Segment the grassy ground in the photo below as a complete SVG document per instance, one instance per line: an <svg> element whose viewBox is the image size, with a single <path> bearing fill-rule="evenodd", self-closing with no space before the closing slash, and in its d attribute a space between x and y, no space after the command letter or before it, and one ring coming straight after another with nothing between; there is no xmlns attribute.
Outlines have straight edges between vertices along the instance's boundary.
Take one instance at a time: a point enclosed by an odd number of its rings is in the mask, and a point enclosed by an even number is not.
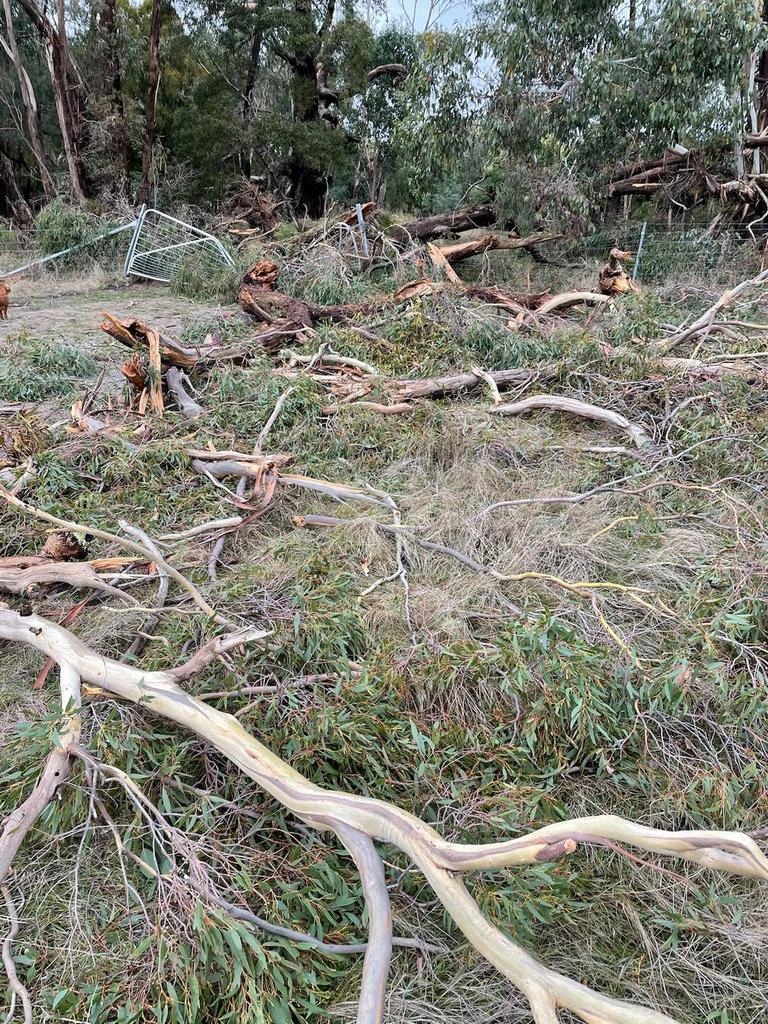
<svg viewBox="0 0 768 1024"><path fill-rule="evenodd" d="M424 299L377 322L378 341L334 327L321 337L393 376L420 376L460 369L560 364L557 378L533 387L605 405L645 427L654 443L642 452L610 428L544 411L520 418L491 415L487 396L420 404L411 416L385 417L359 409L325 417L326 389L313 380L287 381L264 356L195 380L207 416L192 428L171 413L132 450L119 438L62 434L45 405L2 417L3 447L14 459L34 457L39 473L25 498L52 513L111 530L124 518L157 537L233 512L226 495L191 470L183 446L249 451L281 392L296 384L268 440L271 451L293 453L297 472L390 492L409 525L505 574L540 573L550 578L505 582L408 543L409 596L397 580L360 594L394 569L393 546L371 523L370 510L296 492L281 494L268 513L228 540L216 584L206 578L207 542L184 545L174 560L226 614L271 625L272 645L215 665L191 686L198 693L276 684L278 693L215 700L314 782L396 801L456 839L488 841L569 816L607 811L666 828L725 828L765 834L768 806L765 782L766 474L768 403L764 386L660 374L644 357L662 322L680 322L712 301L724 283L741 278L752 257L742 254L693 279L671 266L663 283L598 315L579 312L542 331L511 332L494 312L444 297ZM204 911L180 880L157 883L118 857L110 831L88 815L88 789L77 771L17 864L13 890L25 896L17 960L44 1019L99 1024L153 1021L195 1024L354 1018L360 958L331 958ZM474 877L469 884L489 917L552 966L610 994L649 1003L688 1021L751 1024L763 1018L768 977L766 895L759 885L666 861L673 876L605 850L581 851L556 863ZM366 932L356 873L333 840L306 832L209 748L142 712L95 697L86 716L87 741L102 758L129 770L177 825L196 837L228 896L267 918L334 941L355 941ZM191 342L213 328L232 338L248 333L240 317L150 288L20 297L3 329L0 401L50 399L62 409L121 354L92 327L101 308L157 322ZM387 1020L412 1024L529 1020L524 1003L455 933L421 878L396 851L385 850L397 934L419 936L444 948L443 953L396 951ZM39 772L57 714L55 681L33 691L39 657L7 647L0 653L0 809L14 807ZM393 283L360 279L330 257L313 265L288 258L280 284L313 301L341 301ZM161 618L141 661L147 669L175 663L213 630L182 601ZM145 616L109 602L90 604L72 628L105 654L121 657ZM500 255L467 271L534 288L593 283L592 265L563 270ZM169 869L140 816L115 786L104 794L132 852ZM3 512L3 555L37 551L44 536L42 523ZM81 595L48 590L13 601L58 619ZM496 501L578 494L613 481L622 482L582 503L527 503L483 513ZM315 533L295 528L291 517L311 511L349 518L353 525ZM749 295L737 318L765 321L765 299ZM331 686L289 687L307 674L332 676ZM577 595L551 579L605 583ZM117 377L108 377L100 402L117 404ZM727 349L764 351L765 342L755 335ZM154 584L137 583L132 591L151 606ZM621 359L606 359L607 346L629 350ZM626 591L644 587L642 604ZM93 542L93 555L115 551Z"/></svg>

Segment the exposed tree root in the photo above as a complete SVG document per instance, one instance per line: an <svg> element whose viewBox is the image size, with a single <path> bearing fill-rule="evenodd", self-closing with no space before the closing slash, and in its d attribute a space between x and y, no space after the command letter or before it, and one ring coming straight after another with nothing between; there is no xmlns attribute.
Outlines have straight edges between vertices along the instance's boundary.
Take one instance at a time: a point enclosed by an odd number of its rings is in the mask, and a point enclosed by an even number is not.
<svg viewBox="0 0 768 1024"><path fill-rule="evenodd" d="M145 672L108 659L89 649L66 630L37 615L23 616L10 609L0 609L0 638L33 646L87 682L124 700L139 704L204 738L282 804L309 825L335 831L346 828L397 846L420 868L448 913L472 944L529 998L536 1024L554 1024L558 1008L569 1009L590 1024L670 1024L671 1018L658 1012L604 996L541 965L497 928L490 924L457 875L462 871L492 869L551 860L573 852L579 844L625 844L663 856L675 856L708 867L768 881L768 860L750 837L735 832L699 831L667 832L608 815L554 823L515 839L482 845L451 843L418 818L386 802L362 796L326 790L303 777L242 728L233 717L215 709L183 691L177 683L220 651L247 640L243 633L217 638L205 652L177 670ZM382 956L367 974L379 992ZM385 926L382 902L376 925L380 936Z"/></svg>

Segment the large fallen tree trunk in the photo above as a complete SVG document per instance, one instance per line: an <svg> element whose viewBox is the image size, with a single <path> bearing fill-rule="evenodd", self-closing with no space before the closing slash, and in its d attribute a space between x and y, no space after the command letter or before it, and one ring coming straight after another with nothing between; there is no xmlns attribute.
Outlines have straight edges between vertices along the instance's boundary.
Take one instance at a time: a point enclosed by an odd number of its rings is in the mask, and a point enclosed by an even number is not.
<svg viewBox="0 0 768 1024"><path fill-rule="evenodd" d="M689 167L692 156L688 151L680 152L668 149L661 158L653 158L615 168L610 178L608 190L609 195L636 194L648 194L662 189L666 179Z"/></svg>
<svg viewBox="0 0 768 1024"><path fill-rule="evenodd" d="M452 265L475 256L484 254L491 251L506 250L527 249L532 246L548 243L562 238L562 234L539 232L531 235L522 237L513 233L506 235L488 234L476 239L439 247L439 253Z"/></svg>
<svg viewBox="0 0 768 1024"><path fill-rule="evenodd" d="M488 226L496 222L496 210L491 204L479 204L471 207L432 216L390 227L388 233L398 244L405 245L415 241L427 241L443 235L459 233L463 231Z"/></svg>
<svg viewBox="0 0 768 1024"><path fill-rule="evenodd" d="M662 856L676 856L703 866L768 880L768 860L751 838L738 832L692 831L662 831L609 815L558 822L519 837L487 844L466 844L447 841L433 827L395 805L365 796L325 789L306 778L248 733L232 715L221 712L183 690L179 684L202 669L219 653L245 641L242 633L218 638L177 670L146 671L112 660L90 649L65 629L37 615L24 616L8 608L0 609L0 638L31 646L62 665L62 672L190 730L209 743L293 814L315 829L335 831L352 852L361 874L367 900L378 899L371 911L371 933L365 973L374 990L364 989L358 1021L370 1024L380 1020L383 1012L382 975L389 957L390 937L386 927L387 909L381 888L381 876L370 844L352 842L350 832L393 844L412 859L467 940L528 998L536 1024L555 1024L558 1008L570 1010L589 1024L673 1024L667 1015L603 995L544 966L487 919L460 879L463 872L535 864L572 854L580 844L610 846L625 844Z"/></svg>

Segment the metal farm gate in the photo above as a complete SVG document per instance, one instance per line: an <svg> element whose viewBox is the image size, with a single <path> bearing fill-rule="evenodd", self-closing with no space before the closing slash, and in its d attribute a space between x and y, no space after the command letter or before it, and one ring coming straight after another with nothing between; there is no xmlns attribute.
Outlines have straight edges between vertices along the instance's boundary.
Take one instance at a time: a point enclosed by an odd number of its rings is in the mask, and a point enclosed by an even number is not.
<svg viewBox="0 0 768 1024"><path fill-rule="evenodd" d="M124 274L168 283L186 260L194 260L197 269L210 272L218 270L223 266L234 268L235 264L230 254L221 242L211 234L153 208L147 209L142 207L136 219L83 242L47 256L34 260L14 269L0 273L0 277L9 278L32 268L48 264L74 252L89 248L108 238L124 232L132 232L124 267Z"/></svg>
<svg viewBox="0 0 768 1024"><path fill-rule="evenodd" d="M215 270L224 265L234 268L235 264L227 250L218 239L204 231L153 208L141 210L136 222L124 266L125 274L168 283L181 265L188 259L194 259L196 265L206 269Z"/></svg>

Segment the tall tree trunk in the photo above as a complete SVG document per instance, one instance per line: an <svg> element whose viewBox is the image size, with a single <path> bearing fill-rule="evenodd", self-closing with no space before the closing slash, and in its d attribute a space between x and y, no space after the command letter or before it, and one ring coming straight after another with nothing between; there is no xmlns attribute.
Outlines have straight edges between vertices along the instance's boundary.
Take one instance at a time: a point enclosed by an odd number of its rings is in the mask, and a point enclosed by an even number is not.
<svg viewBox="0 0 768 1024"><path fill-rule="evenodd" d="M7 29L8 40L0 38L0 44L6 51L13 62L19 82L25 113L27 131L31 148L37 164L45 199L51 200L55 193L53 181L47 166L45 153L40 133L36 95L31 81L22 61L15 33L10 0L2 0Z"/></svg>
<svg viewBox="0 0 768 1024"><path fill-rule="evenodd" d="M261 17L263 6L263 0L258 0L256 11L256 23L252 37L249 60L244 92L243 107L243 127L244 133L248 132L253 116L256 79L260 64L263 39L263 30ZM252 170L251 149L250 144L246 143L241 153L240 160L242 173L249 178Z"/></svg>
<svg viewBox="0 0 768 1024"><path fill-rule="evenodd" d="M754 99L756 111L757 132L761 133L768 129L768 48L764 48L757 56L754 85ZM761 12L761 17L764 24L768 29L768 0L764 0Z"/></svg>
<svg viewBox="0 0 768 1024"><path fill-rule="evenodd" d="M332 123L329 117L322 117L327 113L330 93L327 88L325 71L312 54L306 52L295 55L291 60L294 121L309 123L325 119ZM288 161L285 170L290 182L292 198L297 208L302 208L311 219L322 216L329 183L327 175L315 167L303 152L294 152Z"/></svg>
<svg viewBox="0 0 768 1024"><path fill-rule="evenodd" d="M120 58L120 45L117 27L116 10L116 0L103 0L101 17L106 47L106 60L109 94L113 123L113 139L118 170L117 181L118 189L120 197L127 197L130 193L130 164L126 130Z"/></svg>
<svg viewBox="0 0 768 1024"><path fill-rule="evenodd" d="M19 0L20 5L37 29L43 42L54 94L55 103L70 179L70 186L74 198L81 203L87 201L88 185L81 147L84 130L83 119L84 105L80 78L71 60L66 38L37 5L35 0ZM63 0L57 0L57 7L62 6L58 14L60 25L63 21Z"/></svg>
<svg viewBox="0 0 768 1024"><path fill-rule="evenodd" d="M5 201L14 220L22 227L27 227L31 225L33 218L32 212L19 187L12 161L2 146L2 134L0 134L0 206Z"/></svg>
<svg viewBox="0 0 768 1024"><path fill-rule="evenodd" d="M146 121L140 185L136 202L143 204L149 202L151 175L153 165L157 123L156 112L160 73L159 49L160 31L161 0L152 0L152 7L150 29L150 47L148 81L146 104Z"/></svg>

